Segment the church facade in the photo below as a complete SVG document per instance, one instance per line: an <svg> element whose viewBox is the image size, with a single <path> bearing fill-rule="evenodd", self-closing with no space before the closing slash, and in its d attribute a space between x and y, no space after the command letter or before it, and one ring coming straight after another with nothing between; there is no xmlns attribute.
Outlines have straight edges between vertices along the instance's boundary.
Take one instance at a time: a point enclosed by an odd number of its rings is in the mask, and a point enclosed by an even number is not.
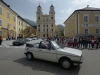
<svg viewBox="0 0 100 75"><path fill-rule="evenodd" d="M54 7L52 4L50 7L49 14L43 14L42 9L43 8L39 5L37 8L36 15L37 29L37 36L42 37L51 37L56 36L55 25L55 12Z"/></svg>

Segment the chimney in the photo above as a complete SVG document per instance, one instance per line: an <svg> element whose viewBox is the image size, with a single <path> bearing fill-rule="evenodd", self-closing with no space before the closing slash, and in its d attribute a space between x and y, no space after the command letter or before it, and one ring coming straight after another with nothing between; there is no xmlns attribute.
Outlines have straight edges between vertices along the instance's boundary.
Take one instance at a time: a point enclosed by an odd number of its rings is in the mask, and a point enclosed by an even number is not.
<svg viewBox="0 0 100 75"><path fill-rule="evenodd" d="M89 5L86 6L89 7Z"/></svg>
<svg viewBox="0 0 100 75"><path fill-rule="evenodd" d="M10 9L10 5L6 5L9 7Z"/></svg>

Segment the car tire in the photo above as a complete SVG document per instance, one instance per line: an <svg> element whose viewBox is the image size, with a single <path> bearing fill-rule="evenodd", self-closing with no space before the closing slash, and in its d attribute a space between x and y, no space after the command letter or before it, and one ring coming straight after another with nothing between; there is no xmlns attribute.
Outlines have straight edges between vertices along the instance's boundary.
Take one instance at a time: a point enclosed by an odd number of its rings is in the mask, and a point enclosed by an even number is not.
<svg viewBox="0 0 100 75"><path fill-rule="evenodd" d="M62 59L61 58L60 65L63 69L67 69L68 70L72 68L73 64L71 60L66 58Z"/></svg>
<svg viewBox="0 0 100 75"><path fill-rule="evenodd" d="M13 42L13 46L17 46L14 44Z"/></svg>
<svg viewBox="0 0 100 75"><path fill-rule="evenodd" d="M27 53L26 56L28 60L32 61L33 59L34 58L32 53Z"/></svg>

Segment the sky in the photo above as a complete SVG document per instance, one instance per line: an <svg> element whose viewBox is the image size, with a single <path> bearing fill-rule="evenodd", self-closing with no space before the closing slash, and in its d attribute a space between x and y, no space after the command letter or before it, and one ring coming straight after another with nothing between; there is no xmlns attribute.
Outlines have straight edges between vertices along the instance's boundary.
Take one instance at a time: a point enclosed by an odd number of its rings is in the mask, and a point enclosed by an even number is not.
<svg viewBox="0 0 100 75"><path fill-rule="evenodd" d="M29 19L36 22L36 15L37 7L39 6L39 2L41 7L42 7L43 14L49 14L49 12L51 4L53 4L53 5L55 8L55 13L56 11L55 16L55 22L56 20L55 24L57 25L60 24L64 25L65 20L72 14L75 10L80 9L87 7L88 4L90 8L91 7L100 8L100 0L2 0L5 2L9 5L10 5L10 9L11 8L22 17L25 18Z"/></svg>

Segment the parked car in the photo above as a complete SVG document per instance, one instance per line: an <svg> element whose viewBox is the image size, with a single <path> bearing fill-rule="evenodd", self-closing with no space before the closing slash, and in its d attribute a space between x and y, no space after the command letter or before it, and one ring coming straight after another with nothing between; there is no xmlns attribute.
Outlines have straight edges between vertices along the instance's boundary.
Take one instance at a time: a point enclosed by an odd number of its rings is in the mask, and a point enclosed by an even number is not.
<svg viewBox="0 0 100 75"><path fill-rule="evenodd" d="M18 38L15 42L14 40L12 44L15 46L17 46L24 45L26 43L24 38Z"/></svg>
<svg viewBox="0 0 100 75"><path fill-rule="evenodd" d="M36 37L31 38L34 40L38 40L38 38Z"/></svg>
<svg viewBox="0 0 100 75"><path fill-rule="evenodd" d="M36 43L32 44L28 43L26 45L24 54L25 54L28 60L33 60L35 58L49 61L58 63L63 69L68 69L73 68L71 67L75 64L81 64L83 62L82 55L82 51L80 50L75 49L71 48L67 48L66 46L66 48L62 48L54 41L41 41L40 43Z"/></svg>
<svg viewBox="0 0 100 75"><path fill-rule="evenodd" d="M32 38L25 38L25 42L33 41L32 40Z"/></svg>

